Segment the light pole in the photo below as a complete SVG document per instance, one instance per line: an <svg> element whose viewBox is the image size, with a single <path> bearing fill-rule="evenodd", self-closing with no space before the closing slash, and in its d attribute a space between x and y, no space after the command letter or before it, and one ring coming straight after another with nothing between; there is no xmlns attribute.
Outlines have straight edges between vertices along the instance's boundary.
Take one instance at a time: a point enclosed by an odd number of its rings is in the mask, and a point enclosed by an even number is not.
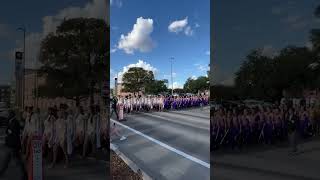
<svg viewBox="0 0 320 180"><path fill-rule="evenodd" d="M115 93L116 98L118 95L118 82L119 78L118 80L119 76L119 71L115 71L117 72L117 75L115 79L115 89L114 87Z"/></svg>
<svg viewBox="0 0 320 180"><path fill-rule="evenodd" d="M26 55L25 46L26 42L25 44L26 40L26 28L24 27L20 27L16 29L19 31L22 31L23 33L23 66L22 81L21 94L22 98L21 96L22 100L22 106L21 108L25 107L24 106L24 98L25 82L25 59Z"/></svg>
<svg viewBox="0 0 320 180"><path fill-rule="evenodd" d="M171 86L172 84L171 92L172 97L173 95L173 63L174 57L172 57L170 58L171 62Z"/></svg>

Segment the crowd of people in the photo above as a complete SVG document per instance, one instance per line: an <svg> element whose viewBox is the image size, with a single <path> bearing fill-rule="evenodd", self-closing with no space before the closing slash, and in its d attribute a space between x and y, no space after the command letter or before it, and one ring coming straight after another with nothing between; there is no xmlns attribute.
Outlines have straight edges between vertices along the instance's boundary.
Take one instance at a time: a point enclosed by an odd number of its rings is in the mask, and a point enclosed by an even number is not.
<svg viewBox="0 0 320 180"><path fill-rule="evenodd" d="M176 110L188 108L195 107L205 106L209 104L209 97L206 95L197 95L175 96L164 96L160 95L156 96L157 95L151 96L133 96L129 95L124 97L123 96L119 96L116 101L115 99L114 102L119 110L119 106L123 106L123 109L125 113L147 111L157 111L172 110Z"/></svg>
<svg viewBox="0 0 320 180"><path fill-rule="evenodd" d="M80 106L76 107L71 107L66 104L60 104L60 106L49 107L45 113L41 113L39 109L35 109L32 107L26 107L23 113L24 125L21 141L22 147L22 152L26 155L27 159L30 155L32 138L36 135L42 137L43 153L45 158L48 154L52 154L52 162L51 167L54 167L57 161L58 152L63 152L65 163L65 167L68 167L69 163L69 159L76 151L81 153L83 158L89 153L87 152L95 153L97 149L107 146L108 139L107 118L105 110L101 110L100 106L96 105L85 107ZM89 144L91 148L89 150ZM59 151L60 148L63 151Z"/></svg>
<svg viewBox="0 0 320 180"><path fill-rule="evenodd" d="M240 148L260 144L273 144L278 142L289 141L292 147L293 152L297 152L297 140L303 138L320 135L320 108L317 104L309 105L302 104L296 105L290 104L281 104L268 107L264 107L246 108L248 107L221 108L215 111L211 117L211 145L212 150L216 150L220 148L230 149Z"/></svg>

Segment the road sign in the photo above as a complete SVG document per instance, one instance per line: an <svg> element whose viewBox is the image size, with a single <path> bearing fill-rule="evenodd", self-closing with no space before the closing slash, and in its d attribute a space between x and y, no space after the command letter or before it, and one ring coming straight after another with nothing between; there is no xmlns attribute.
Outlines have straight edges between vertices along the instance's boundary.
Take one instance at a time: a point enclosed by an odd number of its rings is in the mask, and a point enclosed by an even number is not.
<svg viewBox="0 0 320 180"><path fill-rule="evenodd" d="M43 178L43 173L42 164L43 166L42 159L42 143L41 136L34 136L32 140L32 164L33 170L32 172L33 176L32 180L42 180Z"/></svg>
<svg viewBox="0 0 320 180"><path fill-rule="evenodd" d="M15 72L18 79L22 78L23 67L22 64L23 52L21 52L17 51L15 54Z"/></svg>
<svg viewBox="0 0 320 180"><path fill-rule="evenodd" d="M23 56L23 52L21 52L17 51L15 54L16 61L17 60L21 60L22 62Z"/></svg>

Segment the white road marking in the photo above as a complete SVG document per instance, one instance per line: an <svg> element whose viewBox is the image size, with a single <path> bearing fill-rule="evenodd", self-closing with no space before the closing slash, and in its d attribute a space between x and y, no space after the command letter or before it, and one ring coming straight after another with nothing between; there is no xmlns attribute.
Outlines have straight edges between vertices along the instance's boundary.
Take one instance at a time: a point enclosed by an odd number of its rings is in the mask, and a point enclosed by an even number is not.
<svg viewBox="0 0 320 180"><path fill-rule="evenodd" d="M113 119L111 119L111 121L131 131L132 131L137 134L144 137L149 140L171 151L188 159L205 167L210 169L210 164L201 160L197 158L187 154L181 151L166 144L149 136L144 134L141 132L134 129L119 122Z"/></svg>

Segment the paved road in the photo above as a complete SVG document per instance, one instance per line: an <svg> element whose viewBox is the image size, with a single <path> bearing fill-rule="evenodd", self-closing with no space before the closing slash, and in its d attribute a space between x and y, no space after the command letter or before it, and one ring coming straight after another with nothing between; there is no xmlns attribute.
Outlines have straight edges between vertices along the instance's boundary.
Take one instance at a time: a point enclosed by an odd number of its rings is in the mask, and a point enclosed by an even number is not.
<svg viewBox="0 0 320 180"><path fill-rule="evenodd" d="M189 180L199 179L203 180L210 179L210 161L209 112L209 108L195 109L179 111L143 113L130 114L125 116L126 121L120 122L133 129L133 131L118 124L122 134L128 137L125 141L113 140L113 142L118 148L124 154L146 172L150 176L158 180L162 179L179 180Z"/></svg>
<svg viewBox="0 0 320 180"><path fill-rule="evenodd" d="M107 169L109 169L108 164L105 160L107 158L99 157L99 159L104 159L98 161L92 158L83 160L76 156L71 162L70 166L68 169L63 168L63 163L58 163L56 167L52 169L49 168L49 162L45 160L44 169L44 180L70 180L74 179L79 180L106 180L109 175ZM13 160L9 166L9 167L4 176L0 178L2 180L19 180L21 175L20 171ZM0 165L4 155L1 150L4 148L3 139L0 139ZM100 151L99 156L109 156L107 155L102 155ZM0 128L0 133L3 132ZM4 134L0 134L0 138L1 136Z"/></svg>
<svg viewBox="0 0 320 180"><path fill-rule="evenodd" d="M266 180L270 179L275 180L319 180L320 178L319 168L320 160L320 139L314 139L316 140L309 141L299 145L300 151L296 156L289 155L289 149L287 144L279 147L265 147L265 148L252 151L232 153L217 153L211 155L212 161L212 180L230 180L235 179L240 180L253 179Z"/></svg>

